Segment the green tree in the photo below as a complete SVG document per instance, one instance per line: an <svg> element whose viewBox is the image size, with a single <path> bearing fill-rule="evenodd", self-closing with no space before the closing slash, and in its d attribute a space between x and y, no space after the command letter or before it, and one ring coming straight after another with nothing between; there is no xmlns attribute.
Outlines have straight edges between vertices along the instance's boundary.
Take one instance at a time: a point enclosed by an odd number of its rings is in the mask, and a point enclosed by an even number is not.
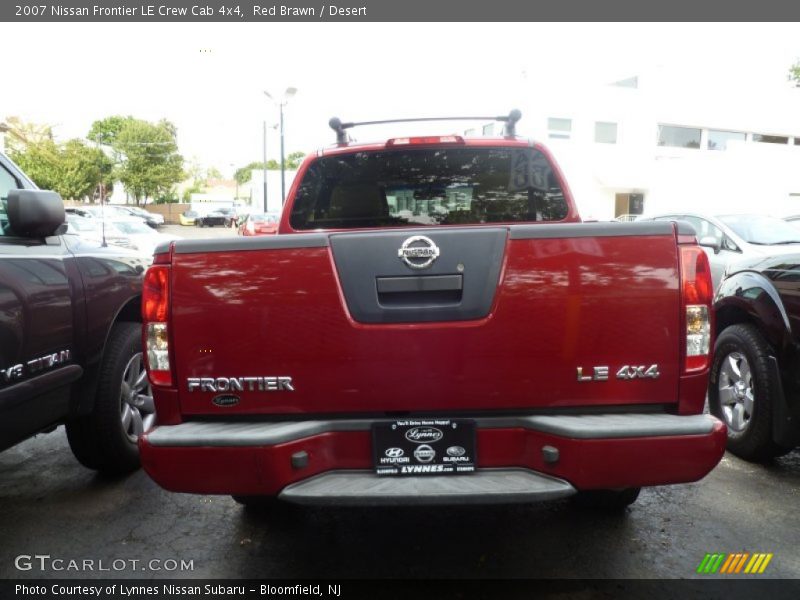
<svg viewBox="0 0 800 600"><path fill-rule="evenodd" d="M87 197L91 197L100 184L107 180L107 176L110 171L108 167L109 160L100 149L88 146L80 140L75 139L67 142L60 148L60 175L58 183L54 189L60 193L63 198L80 199Z"/></svg>
<svg viewBox="0 0 800 600"><path fill-rule="evenodd" d="M184 191L182 197L183 202L187 203L191 201L192 194L197 193L201 193L205 192L205 181L194 180L191 186L187 187Z"/></svg>
<svg viewBox="0 0 800 600"><path fill-rule="evenodd" d="M305 153L300 151L296 151L291 153L290 153L285 157L286 169L290 169L293 170L298 169L302 161L305 156ZM279 162L277 168L280 169L280 165Z"/></svg>
<svg viewBox="0 0 800 600"><path fill-rule="evenodd" d="M794 82L797 87L800 87L800 60L798 60L790 67L788 75L788 79Z"/></svg>
<svg viewBox="0 0 800 600"><path fill-rule="evenodd" d="M34 182L42 189L54 190L58 184L60 156L58 147L52 139L47 139L34 143L27 143L13 146L9 148L9 155Z"/></svg>
<svg viewBox="0 0 800 600"><path fill-rule="evenodd" d="M124 117L117 115L93 122L90 130L87 136L88 139L97 143L113 147L122 129L128 124L136 120L131 116Z"/></svg>
<svg viewBox="0 0 800 600"><path fill-rule="evenodd" d="M113 164L109 158L99 149L86 145L83 141L75 139L59 145L49 138L26 144L23 149L12 150L11 156L41 188L57 191L64 199L82 199L93 196L96 189L103 183L108 183Z"/></svg>
<svg viewBox="0 0 800 600"><path fill-rule="evenodd" d="M6 118L5 123L8 128L8 136L6 142L6 146L9 153L22 151L30 144L37 144L48 140L53 141L52 126L26 122L15 116L10 116Z"/></svg>
<svg viewBox="0 0 800 600"><path fill-rule="evenodd" d="M235 181L240 185L248 182L251 178L251 170L264 170L264 162L251 162L245 166L240 168L235 171L234 176Z"/></svg>
<svg viewBox="0 0 800 600"><path fill-rule="evenodd" d="M135 199L137 204L143 199L149 197L159 197L168 194L174 185L183 179L183 158L178 152L175 126L164 119L156 124L136 119L130 119L123 122L113 141L112 146L121 156L121 161L116 170L116 174L127 190Z"/></svg>
<svg viewBox="0 0 800 600"><path fill-rule="evenodd" d="M264 161L254 161L236 170L234 174L234 178L239 185L246 183L251 180L251 170L264 170ZM289 154L285 157L285 163L286 169L293 170L298 169L306 153L297 151ZM280 161L273 159L269 159L266 164L267 170L280 170L281 166Z"/></svg>

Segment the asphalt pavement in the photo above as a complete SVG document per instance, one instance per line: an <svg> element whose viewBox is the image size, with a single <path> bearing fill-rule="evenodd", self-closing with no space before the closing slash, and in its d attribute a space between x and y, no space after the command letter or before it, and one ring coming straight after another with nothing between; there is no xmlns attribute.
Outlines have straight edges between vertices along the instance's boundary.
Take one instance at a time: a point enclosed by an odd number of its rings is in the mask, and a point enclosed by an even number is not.
<svg viewBox="0 0 800 600"><path fill-rule="evenodd" d="M62 427L54 433L38 436L0 454L0 577L103 577L300 578L444 577L617 578L697 578L695 571L706 553L763 552L775 555L762 577L800 578L800 559L797 548L800 514L800 451L765 465L752 465L729 455L700 483L645 489L636 503L621 515L609 515L580 509L568 500L521 506L346 509L284 507L270 513L244 509L228 497L174 494L160 489L141 471L119 479L102 478L76 463L69 450ZM39 554L68 561L92 560L109 568L115 563L125 568L102 573L44 569L18 570L17 557ZM191 570L164 570L175 566L168 561L193 561ZM162 561L151 569L147 561Z"/></svg>

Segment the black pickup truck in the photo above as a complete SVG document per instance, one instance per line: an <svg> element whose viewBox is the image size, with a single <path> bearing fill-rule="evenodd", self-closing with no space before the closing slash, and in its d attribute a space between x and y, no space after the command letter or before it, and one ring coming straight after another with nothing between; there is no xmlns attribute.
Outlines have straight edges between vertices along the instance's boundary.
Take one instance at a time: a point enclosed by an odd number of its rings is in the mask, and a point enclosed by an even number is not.
<svg viewBox="0 0 800 600"><path fill-rule="evenodd" d="M717 338L708 395L711 412L726 423L728 432L728 449L742 458L753 461L761 461L785 454L800 445L800 254L750 258L729 266L716 294L715 303Z"/></svg>
<svg viewBox="0 0 800 600"><path fill-rule="evenodd" d="M125 472L139 467L138 436L150 427L155 419L152 396L143 365L141 345L141 282L150 258L120 248L91 245L75 235L66 235L64 205L57 193L40 190L6 157L0 152L0 451L33 435L65 424L71 449L82 465L104 472Z"/></svg>

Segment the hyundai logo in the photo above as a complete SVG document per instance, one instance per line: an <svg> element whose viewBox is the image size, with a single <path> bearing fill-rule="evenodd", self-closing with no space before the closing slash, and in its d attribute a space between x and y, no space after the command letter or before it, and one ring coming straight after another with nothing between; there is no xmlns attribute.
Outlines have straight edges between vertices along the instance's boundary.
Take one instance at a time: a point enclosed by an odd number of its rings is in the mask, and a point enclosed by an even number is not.
<svg viewBox="0 0 800 600"><path fill-rule="evenodd" d="M440 254L440 250L432 240L425 236L420 235L410 237L403 242L398 252L398 257L409 267L413 269L424 269L430 267Z"/></svg>
<svg viewBox="0 0 800 600"><path fill-rule="evenodd" d="M385 456L392 458L398 458L404 456L404 449L397 447L393 447L385 450Z"/></svg>
<svg viewBox="0 0 800 600"><path fill-rule="evenodd" d="M409 441L416 443L433 443L442 439L443 433L440 429L433 427L414 427L405 433L405 438Z"/></svg>
<svg viewBox="0 0 800 600"><path fill-rule="evenodd" d="M417 447L414 451L414 456L418 462L424 463L428 463L432 461L436 454L432 447L426 444L424 444Z"/></svg>

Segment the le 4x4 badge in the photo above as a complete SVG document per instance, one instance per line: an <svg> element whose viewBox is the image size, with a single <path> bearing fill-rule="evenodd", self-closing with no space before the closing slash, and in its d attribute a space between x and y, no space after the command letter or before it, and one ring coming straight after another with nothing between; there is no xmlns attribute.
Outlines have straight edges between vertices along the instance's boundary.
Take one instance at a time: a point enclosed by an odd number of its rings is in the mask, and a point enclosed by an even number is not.
<svg viewBox="0 0 800 600"><path fill-rule="evenodd" d="M660 376L658 364L653 364L649 366L643 365L636 366L626 365L619 368L616 373L615 378L622 380L647 379L656 379ZM610 379L610 370L608 366L596 366L584 375L584 367L577 367L577 382L606 381Z"/></svg>

